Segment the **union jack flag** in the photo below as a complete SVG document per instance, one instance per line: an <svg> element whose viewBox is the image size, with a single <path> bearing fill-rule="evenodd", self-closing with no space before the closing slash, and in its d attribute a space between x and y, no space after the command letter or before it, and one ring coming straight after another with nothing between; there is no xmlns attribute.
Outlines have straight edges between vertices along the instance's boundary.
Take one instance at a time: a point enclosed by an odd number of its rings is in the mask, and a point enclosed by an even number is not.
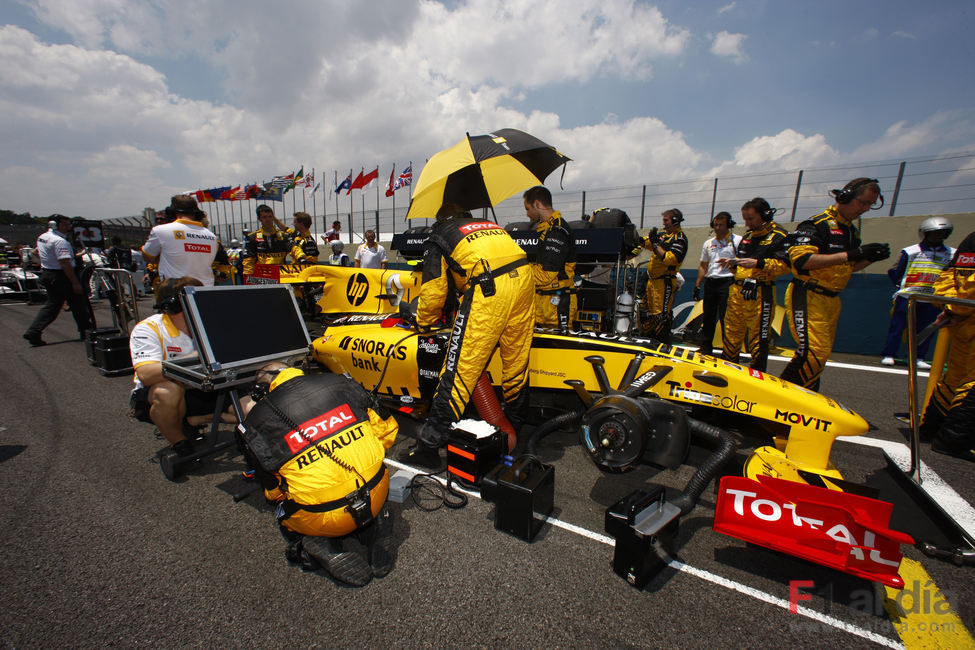
<svg viewBox="0 0 975 650"><path fill-rule="evenodd" d="M412 164L410 164L400 175L396 180L393 186L393 191L400 189L402 187L408 186L412 184Z"/></svg>
<svg viewBox="0 0 975 650"><path fill-rule="evenodd" d="M292 188L295 177L294 173L283 176L275 176L269 183L265 183L265 188L286 190Z"/></svg>

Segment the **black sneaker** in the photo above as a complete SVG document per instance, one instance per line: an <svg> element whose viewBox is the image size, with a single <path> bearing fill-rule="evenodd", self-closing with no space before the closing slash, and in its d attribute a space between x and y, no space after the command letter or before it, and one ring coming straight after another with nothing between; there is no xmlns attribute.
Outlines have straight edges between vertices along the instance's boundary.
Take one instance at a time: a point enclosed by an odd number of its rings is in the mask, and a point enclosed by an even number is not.
<svg viewBox="0 0 975 650"><path fill-rule="evenodd" d="M183 457L191 455L195 449L191 440L182 440L172 445L172 449L176 452L178 456Z"/></svg>
<svg viewBox="0 0 975 650"><path fill-rule="evenodd" d="M442 471L444 467L444 463L439 454L439 449L430 447L421 443L417 442L406 450L400 453L397 457L399 461L405 463L421 467L432 472L437 472Z"/></svg>
<svg viewBox="0 0 975 650"><path fill-rule="evenodd" d="M971 444L959 443L948 443L938 436L935 436L931 446L932 450L938 453L951 456L972 462L975 462L975 450L973 450Z"/></svg>
<svg viewBox="0 0 975 650"><path fill-rule="evenodd" d="M361 587L369 583L373 577L373 571L365 559L359 553L341 550L341 544L337 540L321 537L306 536L302 542L304 551L312 556L335 580L351 586Z"/></svg>
<svg viewBox="0 0 975 650"><path fill-rule="evenodd" d="M33 335L27 333L23 334L23 339L27 340L32 347L38 347L46 345L46 341L43 341L40 334Z"/></svg>

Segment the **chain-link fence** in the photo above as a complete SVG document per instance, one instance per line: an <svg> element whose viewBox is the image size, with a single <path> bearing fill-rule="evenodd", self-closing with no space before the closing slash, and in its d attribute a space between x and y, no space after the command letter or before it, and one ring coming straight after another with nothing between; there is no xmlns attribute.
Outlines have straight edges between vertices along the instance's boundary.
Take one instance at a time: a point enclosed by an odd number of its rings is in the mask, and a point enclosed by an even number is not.
<svg viewBox="0 0 975 650"><path fill-rule="evenodd" d="M641 229L659 225L661 212L675 206L684 213L687 227L706 225L715 213L724 210L736 215L745 201L760 195L781 211L777 218L780 222L799 221L819 212L833 201L828 191L841 187L855 177L865 176L879 179L886 201L876 215L946 214L975 211L975 152L899 161L853 164L785 171L735 175L572 191L553 191L553 205L572 221L603 206L623 209ZM366 229L375 229L384 241L409 227L427 225L429 220L418 218L406 223L407 202L395 208L367 208L372 198L366 194L360 210L356 205L361 199L340 202L353 209L334 209L335 203L314 206L303 197L284 196L284 201L271 203L278 217L289 224L295 209L313 213L313 231L324 234L335 220L341 221L344 241L359 242ZM226 243L233 238L242 238L244 229L253 230L258 227L254 213L257 201L223 202L201 204L209 216L211 229ZM125 240L137 241L141 232L148 233L149 223L143 216L104 220L106 235L118 234ZM521 197L514 196L495 207L494 211L500 224L527 221Z"/></svg>

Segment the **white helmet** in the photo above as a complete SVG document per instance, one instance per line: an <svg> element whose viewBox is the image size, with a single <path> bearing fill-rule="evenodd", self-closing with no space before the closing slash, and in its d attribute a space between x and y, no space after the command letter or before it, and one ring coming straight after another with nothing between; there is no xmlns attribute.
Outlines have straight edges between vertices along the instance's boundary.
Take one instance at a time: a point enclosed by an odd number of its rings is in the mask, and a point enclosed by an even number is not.
<svg viewBox="0 0 975 650"><path fill-rule="evenodd" d="M919 228L920 233L925 234L937 231L947 230L949 237L953 230L953 225L947 218L939 216L931 217L922 222Z"/></svg>
<svg viewBox="0 0 975 650"><path fill-rule="evenodd" d="M235 248L240 246L240 243L238 239L234 238L235 239L231 239L230 243L231 247Z"/></svg>
<svg viewBox="0 0 975 650"><path fill-rule="evenodd" d="M344 245L342 241L338 240L331 241L331 245L333 252L340 253L344 250Z"/></svg>

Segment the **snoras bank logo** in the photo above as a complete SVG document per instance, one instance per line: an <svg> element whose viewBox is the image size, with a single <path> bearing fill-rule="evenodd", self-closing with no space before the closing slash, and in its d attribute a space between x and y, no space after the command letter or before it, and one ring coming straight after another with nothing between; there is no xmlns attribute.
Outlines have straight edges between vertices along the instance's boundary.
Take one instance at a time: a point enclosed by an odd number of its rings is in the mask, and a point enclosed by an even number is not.
<svg viewBox="0 0 975 650"><path fill-rule="evenodd" d="M368 292L369 282L363 273L357 273L350 277L347 287L347 299L352 306L360 306L364 301Z"/></svg>

